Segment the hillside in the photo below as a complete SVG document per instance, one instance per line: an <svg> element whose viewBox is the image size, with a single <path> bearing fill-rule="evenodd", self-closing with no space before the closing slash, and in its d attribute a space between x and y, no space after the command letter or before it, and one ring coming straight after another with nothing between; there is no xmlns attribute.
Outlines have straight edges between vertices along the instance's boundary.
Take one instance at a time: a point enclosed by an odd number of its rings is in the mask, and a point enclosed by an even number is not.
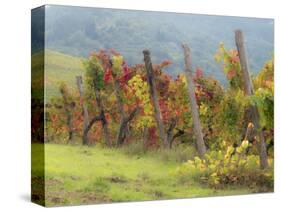
<svg viewBox="0 0 281 212"><path fill-rule="evenodd" d="M268 19L246 18L184 14L122 10L56 6L46 6L46 48L72 55L83 57L88 56L91 51L96 51L102 48L106 49L113 48L120 52L130 64L143 63L142 50L147 48L151 50L153 63L157 63L165 59L173 60L173 64L167 70L170 74L174 76L181 72L183 68L183 56L181 46L181 42L187 42L190 46L192 50L193 65L201 67L208 75L213 75L221 81L225 81L225 78L219 67L215 62L213 57L218 47L220 42L224 42L227 48L235 48L234 39L234 30L238 28L243 30L246 37L250 63L252 72L257 73L261 68L263 63L271 57L273 53L273 33L274 25L273 20ZM35 49L36 43L33 44Z"/></svg>
<svg viewBox="0 0 281 212"><path fill-rule="evenodd" d="M52 96L57 96L59 93L59 82L63 81L67 82L70 87L75 87L75 76L83 74L82 63L82 58L72 56L49 50L45 50L45 74L46 96L48 101ZM40 63L42 63L42 52L36 52L32 57L33 64L32 65L32 71L34 79L33 85L36 87L36 83L42 75L42 70L40 70ZM36 94L36 89L43 89L42 87L38 87L34 89Z"/></svg>
<svg viewBox="0 0 281 212"><path fill-rule="evenodd" d="M32 98L37 98L42 99L42 95L44 92L44 81L43 64L44 62L43 57L43 53L41 50L40 52L34 53L31 58L31 73L32 81L31 88Z"/></svg>
<svg viewBox="0 0 281 212"><path fill-rule="evenodd" d="M62 81L67 82L70 87L74 87L76 85L75 82L75 76L80 75L81 75L83 71L82 66L82 58L72 56L52 51L47 50L45 54L45 67L46 75L45 73L46 79L46 93L47 99L48 99L53 96L58 94L59 90L59 83Z"/></svg>

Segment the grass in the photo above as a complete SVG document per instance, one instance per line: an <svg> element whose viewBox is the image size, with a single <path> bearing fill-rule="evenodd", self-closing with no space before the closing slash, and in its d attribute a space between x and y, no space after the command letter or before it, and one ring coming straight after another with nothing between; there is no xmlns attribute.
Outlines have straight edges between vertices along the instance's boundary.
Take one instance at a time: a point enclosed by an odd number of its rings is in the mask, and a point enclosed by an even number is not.
<svg viewBox="0 0 281 212"><path fill-rule="evenodd" d="M42 85L45 83L41 82L44 80L43 75L42 64L44 61L45 73L45 78L46 92L47 101L49 101L51 97L59 96L59 86L60 82L64 81L68 84L71 89L76 89L76 81L75 77L79 75L83 75L82 58L72 56L50 50L46 49L44 59L43 61L43 52L38 52L32 55L32 69L33 93L34 96L42 95L39 91L43 89Z"/></svg>
<svg viewBox="0 0 281 212"><path fill-rule="evenodd" d="M59 85L62 81L66 82L69 87L73 89L76 89L76 81L75 77L79 75L83 75L82 62L82 58L75 57L56 52L50 50L46 50L45 53L45 72L46 94L47 100L51 97L60 95L59 92Z"/></svg>
<svg viewBox="0 0 281 212"><path fill-rule="evenodd" d="M112 202L135 201L139 201L161 199L184 198L210 196L227 195L246 194L252 192L247 188L229 188L222 190L211 189L192 181L183 183L179 181L173 173L174 173L180 162L169 160L164 160L152 153L137 155L129 155L125 154L123 149L111 149L99 147L89 147L53 144L45 144L45 188L46 206L53 206L69 204L70 205L100 203ZM34 156L33 161L34 168L32 173L34 178L39 173L36 169L40 168L36 163L36 153L40 153L42 149L42 144L33 144L32 150Z"/></svg>

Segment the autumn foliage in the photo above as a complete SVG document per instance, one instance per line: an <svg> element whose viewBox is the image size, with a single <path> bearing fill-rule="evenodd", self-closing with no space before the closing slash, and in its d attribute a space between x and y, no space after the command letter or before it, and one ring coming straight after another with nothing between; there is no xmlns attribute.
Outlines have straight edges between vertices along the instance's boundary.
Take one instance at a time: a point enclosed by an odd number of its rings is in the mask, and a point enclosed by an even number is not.
<svg viewBox="0 0 281 212"><path fill-rule="evenodd" d="M47 108L46 141L69 143L69 127L66 121L71 117L72 130L75 138L81 138L83 129L83 115L82 104L87 103L90 118L99 114L99 104L96 100L96 94L93 90L99 91L100 99L104 108L104 115L108 128L108 136L110 140L110 145L115 146L117 136L120 132L120 119L133 115L124 128L122 144L124 145L136 142L142 142L145 148L158 148L162 146L154 117L154 110L151 98L144 64L128 65L122 55L111 49L91 53L88 59L84 61L84 66L88 73L84 75L85 96L82 103L76 88L69 87L64 83L60 84L65 89L67 96L53 98ZM254 97L246 97L243 93L243 84L239 59L237 51L227 49L221 43L214 59L220 64L230 85L226 86L219 81L210 76L206 75L200 67L196 68L193 77L195 92L205 143L208 149L212 150L221 148L221 141L228 145L239 146L244 139L247 127L250 121L247 117L247 107L252 103L257 103L261 116L261 123L269 150L269 154L274 155L270 148L273 144L273 61L268 61L260 73L253 80L256 91ZM159 64L153 64L157 92L161 115L167 134L173 135L170 147L183 143L194 145L194 138L189 98L186 91L188 87L186 77L182 74L175 77L168 74L164 68L172 65L172 61L165 60ZM104 143L103 134L103 122L98 122L91 127L89 134L89 144ZM255 138L251 138L250 147L246 150L252 154L258 154ZM66 105L69 112L65 111ZM79 139L74 139L76 143Z"/></svg>

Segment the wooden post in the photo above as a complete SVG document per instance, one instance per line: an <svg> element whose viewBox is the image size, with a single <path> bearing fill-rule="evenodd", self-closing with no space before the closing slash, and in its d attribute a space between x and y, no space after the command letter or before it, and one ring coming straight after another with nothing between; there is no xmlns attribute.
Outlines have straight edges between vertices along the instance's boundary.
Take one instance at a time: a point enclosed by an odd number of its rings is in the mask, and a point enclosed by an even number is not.
<svg viewBox="0 0 281 212"><path fill-rule="evenodd" d="M190 103L192 113L192 117L194 129L196 137L196 143L198 152L200 157L203 158L206 151L206 147L204 142L202 130L199 117L198 107L195 94L194 87L192 72L191 61L191 55L190 50L187 44L183 44L182 46L184 51L185 69L185 73L188 84L188 92Z"/></svg>
<svg viewBox="0 0 281 212"><path fill-rule="evenodd" d="M88 133L87 128L89 124L89 118L87 105L84 98L84 94L82 80L82 76L76 76L76 81L80 97L80 101L82 104L83 118L84 116L83 122L84 120L83 127L83 135L82 142L83 140L83 145L88 145Z"/></svg>
<svg viewBox="0 0 281 212"><path fill-rule="evenodd" d="M249 72L249 68L244 40L243 32L240 30L236 30L235 33L235 40L239 56L242 74L243 78L243 82L245 95L250 96L254 94L252 83ZM260 165L262 169L266 168L268 165L266 146L266 144L264 136L262 131L260 128L260 121L258 109L256 105L252 105L249 109L252 117L252 121L254 125L255 130L258 135L259 141L258 140L259 145Z"/></svg>
<svg viewBox="0 0 281 212"><path fill-rule="evenodd" d="M150 92L150 94L154 108L154 115L158 128L160 137L163 143L164 148L168 148L169 147L166 133L165 132L164 126L159 105L157 92L156 88L155 79L154 73L150 56L150 51L148 50L144 50L143 52L145 65L147 74L147 78L149 86Z"/></svg>

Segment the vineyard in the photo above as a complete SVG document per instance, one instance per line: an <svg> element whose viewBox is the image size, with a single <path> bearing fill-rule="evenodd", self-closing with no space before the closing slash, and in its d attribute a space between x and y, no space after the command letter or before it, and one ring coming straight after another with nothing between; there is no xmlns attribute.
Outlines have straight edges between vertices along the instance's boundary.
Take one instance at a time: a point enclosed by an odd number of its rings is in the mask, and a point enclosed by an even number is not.
<svg viewBox="0 0 281 212"><path fill-rule="evenodd" d="M235 36L236 49L228 49L221 42L214 57L227 79L227 87L214 77L205 74L198 64L192 64L192 49L186 44L181 45L184 58L183 72L174 77L164 70L173 65L173 61L164 59L158 64L153 63L153 51L143 50L143 64L129 65L124 57L114 49L92 51L87 59L76 58L70 56L66 59L57 53L55 60L51 52L47 52L45 80L46 91L45 114L42 115L42 108L35 97L43 88L38 86L43 80L38 78L32 86L33 98L32 106L33 120L32 132L33 140L33 155L39 154L43 139L45 148L45 175L46 183L45 188L47 205L79 204L141 200L146 200L241 194L273 191L274 177L273 169L274 163L274 60L264 61L264 65L257 75L251 75L242 30L236 30ZM65 70L54 63L60 57L59 64L69 65ZM40 179L40 171L35 169L33 173L36 179ZM33 163L35 167L38 160L35 156ZM38 193L36 198L42 198L42 194ZM41 120L45 121L44 127Z"/></svg>

